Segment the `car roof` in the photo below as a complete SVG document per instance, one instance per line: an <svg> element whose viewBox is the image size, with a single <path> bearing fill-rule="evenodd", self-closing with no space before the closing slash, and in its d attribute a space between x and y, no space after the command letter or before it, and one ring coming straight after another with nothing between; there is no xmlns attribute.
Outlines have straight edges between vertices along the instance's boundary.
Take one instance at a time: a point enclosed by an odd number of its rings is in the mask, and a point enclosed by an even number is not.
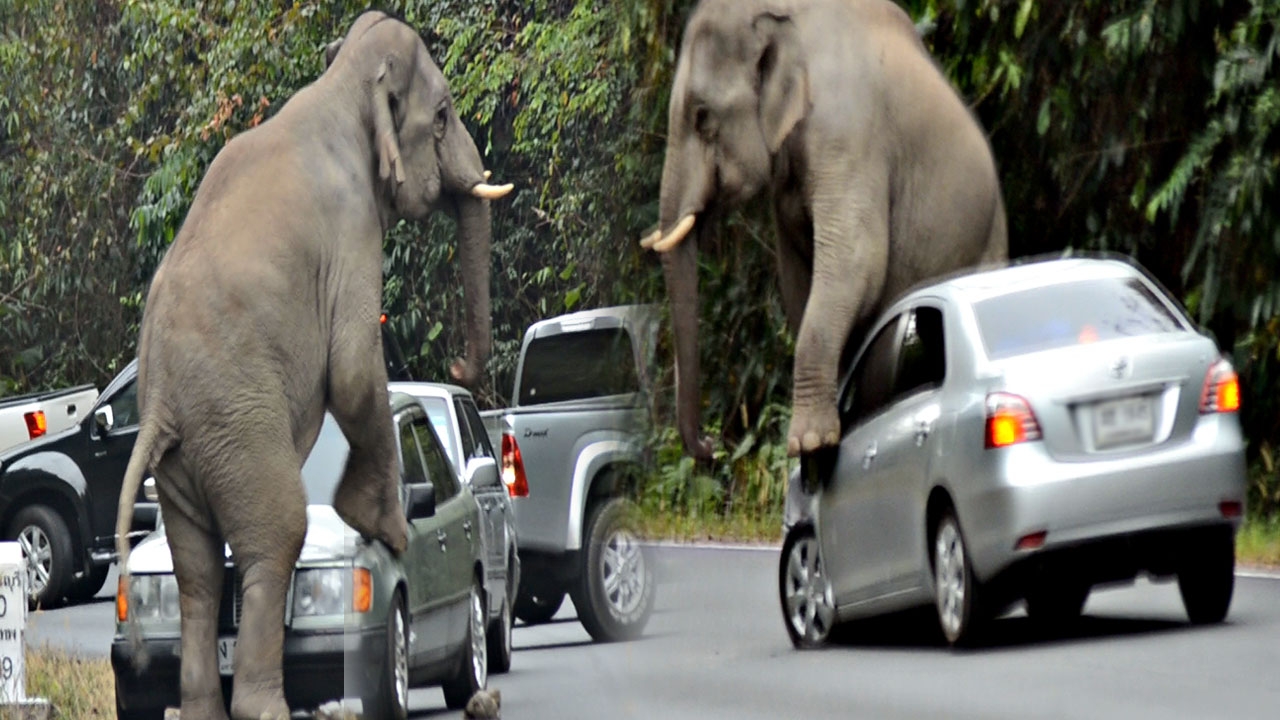
<svg viewBox="0 0 1280 720"><path fill-rule="evenodd" d="M1151 276L1127 257L1111 254L1097 254L1083 257L1039 256L1000 265L971 268L919 284L901 296L894 306L911 302L923 296L943 296L971 304L990 298L1039 286L1093 279L1145 277L1163 290Z"/></svg>
<svg viewBox="0 0 1280 720"><path fill-rule="evenodd" d="M396 381L388 384L388 388L392 392L406 393L412 395L447 396L471 396L471 391L461 386L449 383L421 381Z"/></svg>
<svg viewBox="0 0 1280 720"><path fill-rule="evenodd" d="M392 412L395 413L410 407L417 406L418 402L417 398L407 393L395 391L392 391L388 394Z"/></svg>

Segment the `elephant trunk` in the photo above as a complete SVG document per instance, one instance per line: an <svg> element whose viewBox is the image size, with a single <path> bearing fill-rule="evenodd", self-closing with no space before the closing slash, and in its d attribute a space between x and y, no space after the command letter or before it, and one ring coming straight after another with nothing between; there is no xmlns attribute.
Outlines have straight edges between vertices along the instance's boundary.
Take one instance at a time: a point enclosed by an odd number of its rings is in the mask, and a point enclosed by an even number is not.
<svg viewBox="0 0 1280 720"><path fill-rule="evenodd" d="M457 200L457 237L464 293L466 336L466 357L456 360L451 367L452 377L462 385L473 387L478 383L491 350L490 252L491 240L491 228L489 200L480 197L460 196Z"/></svg>

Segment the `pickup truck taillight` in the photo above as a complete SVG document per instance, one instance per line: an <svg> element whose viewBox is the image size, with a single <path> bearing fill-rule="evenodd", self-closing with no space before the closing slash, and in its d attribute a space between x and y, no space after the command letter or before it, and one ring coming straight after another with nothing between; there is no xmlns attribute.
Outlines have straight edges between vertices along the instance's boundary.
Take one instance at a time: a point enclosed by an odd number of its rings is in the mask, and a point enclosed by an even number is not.
<svg viewBox="0 0 1280 720"><path fill-rule="evenodd" d="M529 487L519 447L514 434L510 432L504 432L502 436L502 476L510 497L527 497L529 493Z"/></svg>
<svg viewBox="0 0 1280 720"><path fill-rule="evenodd" d="M32 411L24 414L24 418L29 434L29 439L35 439L45 434L47 430L47 420L43 411Z"/></svg>

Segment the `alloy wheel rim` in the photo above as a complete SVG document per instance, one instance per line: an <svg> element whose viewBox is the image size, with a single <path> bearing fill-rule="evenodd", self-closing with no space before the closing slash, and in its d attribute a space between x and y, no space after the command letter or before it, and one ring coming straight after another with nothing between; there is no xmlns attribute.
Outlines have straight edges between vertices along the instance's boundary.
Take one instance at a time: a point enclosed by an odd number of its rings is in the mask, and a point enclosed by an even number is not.
<svg viewBox="0 0 1280 720"><path fill-rule="evenodd" d="M935 543L935 581L937 589L937 601L940 619L944 630L949 638L954 638L958 633L962 623L966 599L965 584L966 579L965 560L965 553L962 540L953 522L945 522L939 530Z"/></svg>
<svg viewBox="0 0 1280 720"><path fill-rule="evenodd" d="M39 527L32 525L24 528L19 534L18 540L24 553L28 582L28 592L31 597L37 596L47 587L52 567L52 548L48 537Z"/></svg>
<svg viewBox="0 0 1280 720"><path fill-rule="evenodd" d="M611 534L602 549L602 568L604 593L610 607L620 616L632 613L639 607L643 599L646 568L642 550L637 537L627 530L618 530Z"/></svg>
<svg viewBox="0 0 1280 720"><path fill-rule="evenodd" d="M834 606L829 579L826 575L819 554L816 538L806 537L793 544L787 563L784 587L784 593L788 620L795 634L809 642L822 642L830 632L834 616Z"/></svg>
<svg viewBox="0 0 1280 720"><path fill-rule="evenodd" d="M473 675L479 688L485 688L487 675L487 667L484 607L481 601L479 592L473 587L471 595L471 639L472 667Z"/></svg>
<svg viewBox="0 0 1280 720"><path fill-rule="evenodd" d="M395 646L394 669L395 692L398 709L407 709L407 705L409 689L408 676L408 666L407 637L403 612L397 610L394 614L394 618L397 642Z"/></svg>

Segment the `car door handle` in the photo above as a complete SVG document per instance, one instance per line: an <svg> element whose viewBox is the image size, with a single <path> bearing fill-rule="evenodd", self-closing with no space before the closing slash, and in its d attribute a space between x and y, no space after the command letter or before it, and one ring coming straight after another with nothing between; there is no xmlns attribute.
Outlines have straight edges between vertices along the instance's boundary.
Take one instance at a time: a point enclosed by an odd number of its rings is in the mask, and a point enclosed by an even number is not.
<svg viewBox="0 0 1280 720"><path fill-rule="evenodd" d="M472 531L472 525L470 520L464 521L463 526L464 531L469 541L471 539Z"/></svg>
<svg viewBox="0 0 1280 720"><path fill-rule="evenodd" d="M918 420L916 424L915 433L915 438L916 446L921 447L927 438L931 430L931 423L926 420Z"/></svg>
<svg viewBox="0 0 1280 720"><path fill-rule="evenodd" d="M436 535L441 551L444 551L446 547L447 537L447 533L442 530L438 530Z"/></svg>
<svg viewBox="0 0 1280 720"><path fill-rule="evenodd" d="M877 446L874 442L868 446L864 452L862 463L863 469L869 469L877 454Z"/></svg>

